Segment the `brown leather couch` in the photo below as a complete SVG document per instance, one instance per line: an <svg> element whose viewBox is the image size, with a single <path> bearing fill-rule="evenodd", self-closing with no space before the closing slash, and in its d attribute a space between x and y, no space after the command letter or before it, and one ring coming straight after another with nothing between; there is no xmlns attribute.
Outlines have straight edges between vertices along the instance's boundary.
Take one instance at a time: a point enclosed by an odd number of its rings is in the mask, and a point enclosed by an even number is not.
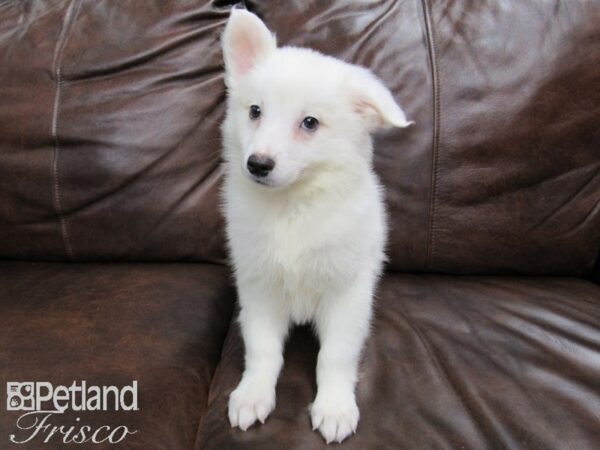
<svg viewBox="0 0 600 450"><path fill-rule="evenodd" d="M226 264L218 192L221 178L219 125L224 113L223 67L219 39L233 2L200 0L0 0L0 259L0 448L251 449L326 449L320 434L311 431L307 407L315 394L315 361L318 345L309 328L296 330L289 340L277 393L277 407L266 423L244 433L228 426L227 399L243 371L243 347L235 320L235 292ZM600 3L595 0L478 0L284 1L245 1L277 34L280 43L311 47L370 68L386 82L416 125L405 130L377 134L375 166L385 185L391 220L389 264L378 291L373 332L365 350L357 397L362 414L357 433L340 447L351 449L600 449L600 287L597 283L600 240ZM22 440L34 430L5 406L5 383L33 381L67 385L82 380L98 386L138 383L138 411L66 411L51 417L51 426L64 426L44 443L50 429L24 444L11 444L10 437ZM65 429L84 425L92 428L125 426L136 432L117 445L63 443Z"/></svg>

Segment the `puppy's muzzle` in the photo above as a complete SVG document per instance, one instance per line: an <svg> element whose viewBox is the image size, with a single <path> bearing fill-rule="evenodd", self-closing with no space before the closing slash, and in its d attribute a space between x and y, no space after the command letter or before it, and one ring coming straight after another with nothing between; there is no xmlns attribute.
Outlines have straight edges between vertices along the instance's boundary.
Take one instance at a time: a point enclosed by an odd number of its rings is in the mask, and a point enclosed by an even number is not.
<svg viewBox="0 0 600 450"><path fill-rule="evenodd" d="M252 154L248 159L247 163L247 167L249 171L253 176L261 178L265 177L274 169L275 165L275 161L271 158L267 156L263 155L256 154Z"/></svg>

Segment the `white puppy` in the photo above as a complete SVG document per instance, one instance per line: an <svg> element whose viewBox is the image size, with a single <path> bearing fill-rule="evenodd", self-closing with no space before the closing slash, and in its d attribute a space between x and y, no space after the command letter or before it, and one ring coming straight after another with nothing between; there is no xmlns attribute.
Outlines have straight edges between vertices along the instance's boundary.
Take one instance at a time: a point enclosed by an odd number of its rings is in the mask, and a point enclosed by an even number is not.
<svg viewBox="0 0 600 450"><path fill-rule="evenodd" d="M321 345L316 368L318 391L310 410L313 428L319 430L327 442L343 440L356 430L359 414L354 393L361 349L369 331L374 289L382 268L386 235L385 213L382 191L372 167L372 145L370 133L380 126L406 127L410 124L390 93L376 77L367 70L307 49L287 47L277 48L275 38L258 17L244 10L233 10L223 37L223 45L228 93L227 117L223 126L226 175L223 194L229 246L239 294L241 331L245 345L245 370L241 381L229 398L229 421L244 431L257 421L264 422L275 406L275 386L282 366L284 342L291 324L313 323Z"/></svg>

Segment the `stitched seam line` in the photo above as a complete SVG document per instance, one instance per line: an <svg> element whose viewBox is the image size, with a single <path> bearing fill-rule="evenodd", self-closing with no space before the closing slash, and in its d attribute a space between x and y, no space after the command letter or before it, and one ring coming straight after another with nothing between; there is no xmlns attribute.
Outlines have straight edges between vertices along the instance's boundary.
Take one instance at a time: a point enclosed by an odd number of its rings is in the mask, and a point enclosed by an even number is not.
<svg viewBox="0 0 600 450"><path fill-rule="evenodd" d="M62 81L60 77L60 70L56 70L57 84L54 106L52 125L52 134L54 142L53 173L54 182L53 187L54 190L53 195L55 212L59 217L61 228L61 232L67 255L70 259L74 259L74 256L68 233L67 221L62 211L62 206L60 192L60 186L58 172L58 165L59 143L57 135L57 116L60 97L60 93Z"/></svg>
<svg viewBox="0 0 600 450"><path fill-rule="evenodd" d="M56 89L52 116L51 133L54 144L53 160L52 164L53 186L53 205L60 222L61 233L67 257L72 260L75 259L69 236L67 220L63 212L58 169L58 160L60 148L60 144L57 131L58 127L58 117L62 85L63 83L60 64L62 59L62 55L66 40L67 32L74 16L74 9L75 2L71 2L67 10L63 24L63 28L59 36L54 53L54 59L53 63L56 82ZM80 3L76 3L78 8Z"/></svg>
<svg viewBox="0 0 600 450"><path fill-rule="evenodd" d="M424 270L431 269L433 262L435 246L435 235L436 227L435 218L437 198L438 163L439 155L440 129L440 97L439 74L437 59L437 47L435 37L431 20L431 16L427 0L422 0L430 62L432 75L433 111L433 128L432 161L431 190L429 214L429 225L427 245L427 254L424 267Z"/></svg>

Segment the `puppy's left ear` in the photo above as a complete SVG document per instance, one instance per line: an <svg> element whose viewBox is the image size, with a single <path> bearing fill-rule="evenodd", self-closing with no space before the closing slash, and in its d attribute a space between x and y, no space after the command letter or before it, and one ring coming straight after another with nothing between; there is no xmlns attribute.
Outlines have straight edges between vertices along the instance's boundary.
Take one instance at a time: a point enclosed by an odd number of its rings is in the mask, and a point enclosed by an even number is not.
<svg viewBox="0 0 600 450"><path fill-rule="evenodd" d="M413 121L408 121L404 112L394 99L390 91L377 77L367 70L362 68L356 71L355 76L351 78L351 83L352 101L354 110L362 117L370 131L380 128L391 127L397 127L402 128L407 127L414 123Z"/></svg>
<svg viewBox="0 0 600 450"><path fill-rule="evenodd" d="M276 49L276 41L274 36L257 16L247 11L240 9L233 9L223 34L222 43L226 72L226 81L230 85L245 75L263 59Z"/></svg>

